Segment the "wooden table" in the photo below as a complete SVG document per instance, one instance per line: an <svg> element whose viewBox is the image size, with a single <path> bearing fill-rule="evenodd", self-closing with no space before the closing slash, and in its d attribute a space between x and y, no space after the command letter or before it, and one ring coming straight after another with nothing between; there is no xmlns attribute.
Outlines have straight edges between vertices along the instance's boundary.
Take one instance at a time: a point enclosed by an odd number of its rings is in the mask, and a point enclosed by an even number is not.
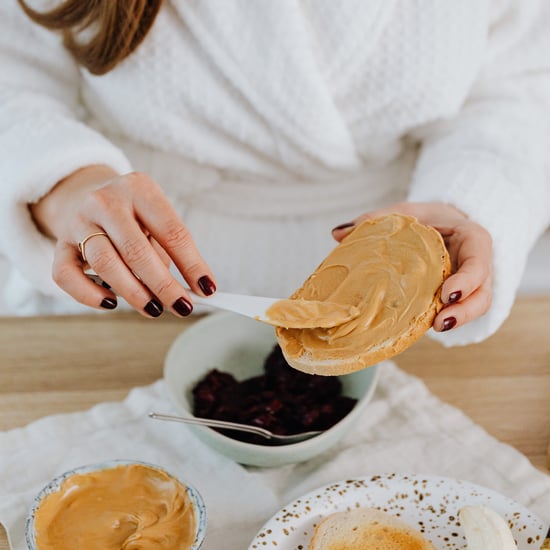
<svg viewBox="0 0 550 550"><path fill-rule="evenodd" d="M123 399L130 388L151 383L162 376L163 359L171 343L193 321L177 319L167 314L156 320L147 320L136 314L108 314L74 317L0 318L0 431L17 427L49 414L83 410L99 402ZM449 403L460 408L491 434L521 451L541 470L548 472L547 450L550 439L550 297L519 298L510 317L496 335L480 344L447 349L426 337L395 359L401 368L422 378L433 393ZM0 550L8 550L7 542L0 526Z"/></svg>

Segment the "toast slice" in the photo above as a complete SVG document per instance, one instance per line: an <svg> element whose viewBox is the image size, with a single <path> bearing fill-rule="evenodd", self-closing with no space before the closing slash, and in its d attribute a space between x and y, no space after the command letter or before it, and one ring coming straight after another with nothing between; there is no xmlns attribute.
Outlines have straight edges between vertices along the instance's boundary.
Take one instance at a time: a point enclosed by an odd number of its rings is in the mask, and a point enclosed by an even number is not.
<svg viewBox="0 0 550 550"><path fill-rule="evenodd" d="M357 317L332 328L276 328L276 336L287 362L296 369L312 374L329 375L341 375L356 371L397 355L418 340L432 325L435 317L442 307L440 292L442 284L451 271L451 263L442 235L432 227L421 224L415 217L395 214L364 221L339 243L290 299L328 301L357 307L361 311Z"/></svg>
<svg viewBox="0 0 550 550"><path fill-rule="evenodd" d="M392 514L373 508L358 508L343 512L336 512L325 517L316 527L307 550L436 550L431 542L426 539L421 532Z"/></svg>

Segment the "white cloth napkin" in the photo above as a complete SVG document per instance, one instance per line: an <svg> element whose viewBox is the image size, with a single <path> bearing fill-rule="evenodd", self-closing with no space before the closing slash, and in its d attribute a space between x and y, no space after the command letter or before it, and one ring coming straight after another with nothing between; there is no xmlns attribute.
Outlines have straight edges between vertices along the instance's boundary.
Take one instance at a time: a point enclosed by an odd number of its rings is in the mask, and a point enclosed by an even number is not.
<svg viewBox="0 0 550 550"><path fill-rule="evenodd" d="M155 463L194 485L205 498L208 514L208 531L203 550L245 550L262 524L284 505L303 494L331 482L352 477L394 472L403 472L446 476L470 481L495 490L523 504L550 524L550 477L533 467L527 459L513 448L498 441L458 410L442 402L430 393L420 380L403 372L390 362L382 363L380 380L372 402L354 427L335 448L305 463L267 469L240 466L204 445L185 425L153 421L146 416L151 409L168 410L169 398L163 381L133 390L123 402L100 404L85 412L46 417L22 428L0 433L0 522L7 528L12 550L24 550L24 519L34 496L51 478L76 466L118 458L134 459Z"/></svg>

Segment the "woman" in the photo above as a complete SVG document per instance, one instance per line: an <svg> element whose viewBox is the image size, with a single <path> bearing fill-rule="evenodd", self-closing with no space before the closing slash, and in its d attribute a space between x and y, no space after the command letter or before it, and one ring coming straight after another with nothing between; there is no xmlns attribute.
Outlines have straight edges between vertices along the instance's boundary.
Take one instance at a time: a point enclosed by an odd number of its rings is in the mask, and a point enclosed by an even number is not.
<svg viewBox="0 0 550 550"><path fill-rule="evenodd" d="M68 0L35 12L13 0L0 6L0 112L1 250L15 268L7 292L12 310L21 313L61 306L63 292L86 306L111 309L117 306L115 294L85 277L88 265L136 310L155 318L166 309L185 317L193 308L185 287L207 295L217 290L286 296L298 287L334 244L329 234L339 241L360 219L387 211L410 213L442 232L453 260L454 272L441 289L446 306L433 322L447 344L479 341L494 332L509 313L529 249L549 221L550 188L548 174L550 78L549 74L548 3L533 1L410 2L406 0L244 2L170 0L84 3Z"/></svg>

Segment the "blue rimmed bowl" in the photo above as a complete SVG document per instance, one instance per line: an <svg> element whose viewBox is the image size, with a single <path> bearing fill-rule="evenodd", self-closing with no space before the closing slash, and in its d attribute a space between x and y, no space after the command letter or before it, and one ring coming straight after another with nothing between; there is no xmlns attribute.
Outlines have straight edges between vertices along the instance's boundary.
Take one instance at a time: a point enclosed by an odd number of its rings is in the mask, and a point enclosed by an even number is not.
<svg viewBox="0 0 550 550"><path fill-rule="evenodd" d="M41 550L37 544L36 539L35 516L44 498L60 490L64 482L73 475L84 474L115 468L126 465L142 465L161 472L174 479L186 488L187 495L193 507L195 518L195 534L194 541L189 550L200 550L206 536L207 520L207 515L204 501L199 491L186 481L172 474L165 469L155 464L134 460L127 460L117 459L93 464L85 465L69 470L51 480L35 497L26 520L25 534L28 550Z"/></svg>

